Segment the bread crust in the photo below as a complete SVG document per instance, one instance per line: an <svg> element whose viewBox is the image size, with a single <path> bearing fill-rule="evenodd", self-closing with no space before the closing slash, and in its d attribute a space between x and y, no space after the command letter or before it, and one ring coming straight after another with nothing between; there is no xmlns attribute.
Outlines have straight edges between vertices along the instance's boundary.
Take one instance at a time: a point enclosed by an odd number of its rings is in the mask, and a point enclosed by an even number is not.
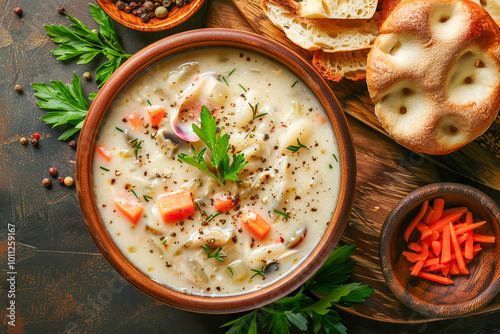
<svg viewBox="0 0 500 334"><path fill-rule="evenodd" d="M321 50L317 50L314 54L312 62L317 71L325 78L332 81L338 82L345 77L346 78L355 81L364 79L366 76L366 62L368 53L371 49L363 49L354 51L339 53L326 53Z"/></svg>
<svg viewBox="0 0 500 334"><path fill-rule="evenodd" d="M367 82L370 95L375 104L375 113L385 130L399 143L411 149L428 154L447 154L465 145L483 133L495 119L500 106L500 32L496 23L482 7L468 0L404 0L397 6L384 23L368 57L367 70Z"/></svg>

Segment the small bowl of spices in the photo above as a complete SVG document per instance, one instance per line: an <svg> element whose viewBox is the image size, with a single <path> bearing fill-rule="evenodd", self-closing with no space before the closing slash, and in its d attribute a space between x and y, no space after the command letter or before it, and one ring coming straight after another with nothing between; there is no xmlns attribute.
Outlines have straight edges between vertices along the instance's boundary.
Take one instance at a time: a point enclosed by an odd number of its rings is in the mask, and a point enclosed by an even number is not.
<svg viewBox="0 0 500 334"><path fill-rule="evenodd" d="M125 26L136 30L145 31L160 31L168 29L178 25L184 22L197 12L203 4L204 0L106 0L96 0L100 6L112 19Z"/></svg>

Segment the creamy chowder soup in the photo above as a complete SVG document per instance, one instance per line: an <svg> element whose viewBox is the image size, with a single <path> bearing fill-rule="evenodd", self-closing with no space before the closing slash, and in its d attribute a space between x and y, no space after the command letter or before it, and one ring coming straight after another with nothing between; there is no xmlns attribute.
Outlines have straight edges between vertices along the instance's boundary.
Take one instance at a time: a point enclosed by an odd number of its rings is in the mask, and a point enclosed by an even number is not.
<svg viewBox="0 0 500 334"><path fill-rule="evenodd" d="M338 200L341 174L337 141L328 117L314 94L295 74L269 58L246 50L212 47L186 52L169 58L154 66L140 76L118 98L103 124L97 139L93 167L93 179L95 200L103 221L113 241L130 262L153 280L181 292L201 295L218 296L255 291L283 277L308 256L322 238L331 219Z"/></svg>

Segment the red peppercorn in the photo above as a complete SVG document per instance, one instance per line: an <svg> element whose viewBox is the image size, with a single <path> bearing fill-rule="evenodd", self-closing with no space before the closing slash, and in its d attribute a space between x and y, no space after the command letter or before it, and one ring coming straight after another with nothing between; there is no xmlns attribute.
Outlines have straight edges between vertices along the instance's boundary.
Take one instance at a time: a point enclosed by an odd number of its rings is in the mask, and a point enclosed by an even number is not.
<svg viewBox="0 0 500 334"><path fill-rule="evenodd" d="M22 15L22 9L20 7L16 7L14 10L15 14L19 15L18 16Z"/></svg>
<svg viewBox="0 0 500 334"><path fill-rule="evenodd" d="M40 136L38 132L37 131L34 135L34 138L38 140Z"/></svg>
<svg viewBox="0 0 500 334"><path fill-rule="evenodd" d="M59 14L64 14L65 10L63 6L59 6L57 10Z"/></svg>
<svg viewBox="0 0 500 334"><path fill-rule="evenodd" d="M57 168L53 167L49 168L49 173L52 177L53 176L57 175Z"/></svg>
<svg viewBox="0 0 500 334"><path fill-rule="evenodd" d="M128 13L131 11L131 7L128 5L124 7L124 11Z"/></svg>
<svg viewBox="0 0 500 334"><path fill-rule="evenodd" d="M61 176L57 178L57 181L62 184L63 182L64 184L64 178Z"/></svg>

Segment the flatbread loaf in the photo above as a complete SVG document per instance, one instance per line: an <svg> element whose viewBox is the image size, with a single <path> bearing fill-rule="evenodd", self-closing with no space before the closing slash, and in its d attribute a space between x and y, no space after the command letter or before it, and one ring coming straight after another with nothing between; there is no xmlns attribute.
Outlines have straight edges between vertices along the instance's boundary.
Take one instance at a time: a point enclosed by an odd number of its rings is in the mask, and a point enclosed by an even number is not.
<svg viewBox="0 0 500 334"><path fill-rule="evenodd" d="M468 0L406 0L401 2L389 16L381 28L380 34L368 56L367 71L367 82L370 95L375 104L375 113L385 130L399 143L411 149L430 154L447 154L465 145L483 133L494 120L500 107L500 32L498 26L482 7Z"/></svg>
<svg viewBox="0 0 500 334"><path fill-rule="evenodd" d="M298 3L297 12L299 16L309 18L322 18L345 19L368 19L373 16L377 7L378 0L345 0L341 1L335 0L304 0ZM286 1L295 1L293 0L283 0Z"/></svg>
<svg viewBox="0 0 500 334"><path fill-rule="evenodd" d="M344 77L351 80L355 81L363 79L366 77L366 68L367 56L370 50L371 49L364 49L355 51L332 53L327 53L321 50L315 51L312 63L319 73L326 79L338 82Z"/></svg>
<svg viewBox="0 0 500 334"><path fill-rule="evenodd" d="M294 8L290 7L284 7L271 0L262 0L262 8L271 21L284 32L291 41L303 48L312 51L321 49L326 52L331 52L348 51L369 48L373 43L378 33L378 23L377 16L369 20L360 20L310 19L302 18L294 14Z"/></svg>

